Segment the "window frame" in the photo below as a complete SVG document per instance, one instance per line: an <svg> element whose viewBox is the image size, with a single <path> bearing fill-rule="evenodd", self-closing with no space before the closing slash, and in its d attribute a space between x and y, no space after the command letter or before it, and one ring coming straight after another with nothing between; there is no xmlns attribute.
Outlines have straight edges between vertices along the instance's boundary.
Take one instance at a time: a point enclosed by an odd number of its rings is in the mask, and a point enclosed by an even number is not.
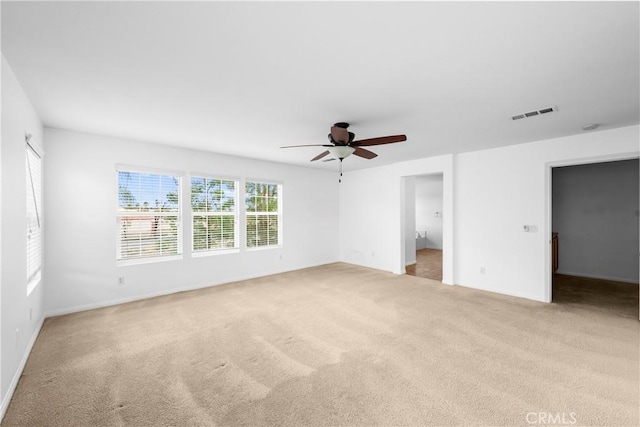
<svg viewBox="0 0 640 427"><path fill-rule="evenodd" d="M31 135L26 135L25 148L25 183L26 187L25 219L26 223L25 234L26 285L27 295L28 297L33 291L42 281L42 275L44 256L44 227L43 204L43 193L44 151L32 142ZM30 211L29 206L33 203L39 232L37 236L39 240L38 267L31 273L30 264L30 257L31 247L28 241L31 239L30 234L27 230L30 224ZM33 173L34 169L29 160L29 150L39 160L38 167L39 180L34 181Z"/></svg>
<svg viewBox="0 0 640 427"><path fill-rule="evenodd" d="M283 238L283 183L279 181L262 179L247 178L243 180L242 187L242 199L244 218L243 216L244 224L244 246L247 251L256 251L282 248L284 239ZM264 216L273 215L277 216L277 224L278 242L272 245L252 246L249 245L249 235L248 231L249 217L254 216ZM249 211L246 206L247 196L247 184L251 183L269 185L277 185L277 198L278 206L276 212L262 211Z"/></svg>
<svg viewBox="0 0 640 427"><path fill-rule="evenodd" d="M123 266L145 264L182 260L184 251L183 244L184 229L183 212L184 191L183 184L185 173L174 170L153 168L125 165L115 165L115 179L116 205L115 209L116 223L115 235L116 241L116 266ZM162 212L152 211L154 216L169 217L176 216L176 229L177 233L176 250L176 254L161 255L133 258L121 258L121 242L120 225L121 217L126 216L149 216L149 212L130 212L122 213L119 208L119 173L121 172L167 176L177 179L178 199L177 210L173 211Z"/></svg>
<svg viewBox="0 0 640 427"><path fill-rule="evenodd" d="M192 257L196 258L223 254L236 253L240 251L241 242L240 229L240 194L241 180L238 178L211 174L209 173L191 173L188 180L189 198L190 224L191 246L190 251ZM193 194L192 189L192 178L220 181L228 181L234 183L234 211L196 211L193 209L192 198ZM202 216L206 217L211 216L233 216L234 226L234 247L214 248L195 250L195 237L194 220L196 216Z"/></svg>

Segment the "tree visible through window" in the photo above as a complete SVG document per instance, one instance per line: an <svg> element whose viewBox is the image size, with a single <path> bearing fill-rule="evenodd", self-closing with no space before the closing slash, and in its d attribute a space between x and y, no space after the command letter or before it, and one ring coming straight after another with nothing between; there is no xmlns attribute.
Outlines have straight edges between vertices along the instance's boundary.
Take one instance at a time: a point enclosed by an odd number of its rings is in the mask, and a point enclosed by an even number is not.
<svg viewBox="0 0 640 427"><path fill-rule="evenodd" d="M236 227L236 182L231 180L225 180L201 177L191 177L191 203L193 215L193 251L205 251L221 249L237 248Z"/></svg>
<svg viewBox="0 0 640 427"><path fill-rule="evenodd" d="M279 245L281 243L280 228L280 198L281 186L277 184L254 182L246 182L245 189L246 231L247 248L262 247Z"/></svg>
<svg viewBox="0 0 640 427"><path fill-rule="evenodd" d="M175 255L182 253L178 243L180 234L180 178L176 176L126 171L118 171L118 191L119 205L117 214L119 226L119 243L117 260L125 260Z"/></svg>

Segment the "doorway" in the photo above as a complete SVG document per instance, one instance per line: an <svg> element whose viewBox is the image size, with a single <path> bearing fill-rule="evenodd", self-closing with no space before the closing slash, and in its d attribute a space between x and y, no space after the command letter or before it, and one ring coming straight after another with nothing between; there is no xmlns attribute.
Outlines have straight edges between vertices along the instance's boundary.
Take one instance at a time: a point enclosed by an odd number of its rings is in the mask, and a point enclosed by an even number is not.
<svg viewBox="0 0 640 427"><path fill-rule="evenodd" d="M408 199L406 204L407 210L407 223L413 226L407 230L407 242L413 243L409 234L413 234L415 241L415 245L407 244L406 263L406 274L438 281L442 281L443 272L443 173L422 175L410 177L406 185Z"/></svg>
<svg viewBox="0 0 640 427"><path fill-rule="evenodd" d="M557 247L557 251L552 251L551 301L560 304L571 304L613 311L625 317L638 317L638 288L640 266L638 256L638 248L640 243L639 210L639 162L637 158L603 162L551 167L551 227L553 247Z"/></svg>

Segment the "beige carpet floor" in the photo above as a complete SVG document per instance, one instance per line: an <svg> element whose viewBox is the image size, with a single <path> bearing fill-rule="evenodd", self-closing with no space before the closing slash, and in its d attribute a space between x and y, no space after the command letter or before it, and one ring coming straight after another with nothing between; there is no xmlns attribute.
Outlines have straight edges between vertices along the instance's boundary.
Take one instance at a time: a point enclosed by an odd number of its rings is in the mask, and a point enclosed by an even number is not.
<svg viewBox="0 0 640 427"><path fill-rule="evenodd" d="M47 319L39 336L2 425L9 426L153 426L228 425L275 426L352 425L533 425L584 425L637 426L639 398L639 345L640 321L576 304L546 304L443 284L411 276L398 276L344 264L337 264Z"/></svg>

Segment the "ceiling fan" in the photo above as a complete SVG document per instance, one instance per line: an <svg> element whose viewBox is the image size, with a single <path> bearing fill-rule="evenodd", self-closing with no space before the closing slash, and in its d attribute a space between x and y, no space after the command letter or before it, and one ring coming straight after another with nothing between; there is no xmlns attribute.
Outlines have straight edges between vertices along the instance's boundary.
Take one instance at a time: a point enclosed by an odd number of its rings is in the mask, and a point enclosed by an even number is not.
<svg viewBox="0 0 640 427"><path fill-rule="evenodd" d="M313 144L303 145L285 146L280 148L290 148L316 146L328 147L328 149L311 159L311 161L319 160L331 154L332 158L324 160L327 161L338 159L341 161L352 154L367 159L377 158L377 154L360 147L365 146L381 145L406 141L406 135L396 135L366 139L355 141L355 134L347 130L349 123L343 122L337 122L331 128L331 132L328 136L330 144Z"/></svg>
<svg viewBox="0 0 640 427"><path fill-rule="evenodd" d="M331 157L322 161L331 161L336 159L340 160L340 176L342 176L342 160L352 154L367 159L377 158L377 154L361 147L364 146L370 146L387 144L401 142L407 139L406 135L394 135L360 140L356 141L354 133L348 131L349 123L343 122L337 122L331 128L331 132L328 134L329 144L313 144L303 145L285 146L280 148L291 148L316 146L327 147L326 150L311 159L311 161L317 161L331 154Z"/></svg>

